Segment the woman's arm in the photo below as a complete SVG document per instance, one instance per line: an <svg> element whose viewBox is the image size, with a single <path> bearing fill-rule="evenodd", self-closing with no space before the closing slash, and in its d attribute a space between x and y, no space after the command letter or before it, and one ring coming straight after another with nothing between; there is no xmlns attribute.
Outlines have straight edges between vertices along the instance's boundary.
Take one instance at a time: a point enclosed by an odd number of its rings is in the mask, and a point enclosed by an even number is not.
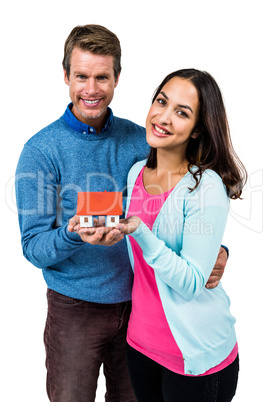
<svg viewBox="0 0 268 402"><path fill-rule="evenodd" d="M217 180L213 185L207 186L203 192L202 202L200 202L200 197L189 196L186 202L185 217L182 241L182 248L179 255L165 244L167 242L160 239L137 217L132 217L121 223L116 227L126 234L131 234L143 250L143 255L147 263L157 272L161 279L185 298L189 300L197 296L204 289L218 256L224 230L228 214L228 208L229 204L226 193L220 180ZM175 232L172 236L176 236Z"/></svg>

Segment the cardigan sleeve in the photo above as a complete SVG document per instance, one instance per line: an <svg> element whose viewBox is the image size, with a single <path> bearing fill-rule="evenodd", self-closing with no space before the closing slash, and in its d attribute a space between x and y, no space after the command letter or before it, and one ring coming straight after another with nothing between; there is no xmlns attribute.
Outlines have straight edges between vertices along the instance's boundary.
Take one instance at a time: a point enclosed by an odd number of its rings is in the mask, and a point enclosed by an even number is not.
<svg viewBox="0 0 268 402"><path fill-rule="evenodd" d="M169 286L180 294L184 299L190 300L198 296L205 286L217 259L227 219L229 202L224 186L218 176L213 176L207 175L206 179L201 182L196 192L190 193L184 201L184 222L182 232L182 246L181 250L178 254L168 246L170 236L176 236L176 233L171 233L167 225L165 229L161 228L161 239L156 236L143 222L132 235L142 249L144 258L149 265L155 270L160 278ZM165 236L162 234L166 231Z"/></svg>

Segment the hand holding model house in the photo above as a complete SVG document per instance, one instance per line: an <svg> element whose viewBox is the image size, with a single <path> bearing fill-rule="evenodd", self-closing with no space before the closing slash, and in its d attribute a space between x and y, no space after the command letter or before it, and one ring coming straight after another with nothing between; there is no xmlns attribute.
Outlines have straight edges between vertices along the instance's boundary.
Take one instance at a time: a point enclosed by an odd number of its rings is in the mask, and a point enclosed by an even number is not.
<svg viewBox="0 0 268 402"><path fill-rule="evenodd" d="M103 192L78 192L77 210L77 214L80 218L80 227L94 227L94 216L101 217L105 217L105 227L115 227L119 222L120 215L122 215L122 192L109 192L105 191Z"/></svg>
<svg viewBox="0 0 268 402"><path fill-rule="evenodd" d="M126 219L118 220L122 214L122 192L78 192L77 214L69 220L68 230L71 232L76 232L81 238L85 242L95 245L102 245L111 246L122 240L125 234L129 234L136 230L141 221L140 218L134 216ZM101 218L105 218L105 228L101 222ZM95 218L97 215L98 219Z"/></svg>

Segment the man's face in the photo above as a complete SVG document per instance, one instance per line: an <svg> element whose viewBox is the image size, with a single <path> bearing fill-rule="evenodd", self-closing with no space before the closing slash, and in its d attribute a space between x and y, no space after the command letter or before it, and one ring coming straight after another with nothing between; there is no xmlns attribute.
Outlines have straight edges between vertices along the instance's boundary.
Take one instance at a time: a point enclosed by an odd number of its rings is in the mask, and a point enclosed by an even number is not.
<svg viewBox="0 0 268 402"><path fill-rule="evenodd" d="M86 124L90 125L100 132L106 123L107 109L113 98L114 90L117 86L119 77L115 79L113 66L114 66L113 56L107 55L99 55L84 51L78 48L74 48L71 56L70 71L69 78L64 69L64 81L69 87L70 98L74 106L72 111L77 119Z"/></svg>

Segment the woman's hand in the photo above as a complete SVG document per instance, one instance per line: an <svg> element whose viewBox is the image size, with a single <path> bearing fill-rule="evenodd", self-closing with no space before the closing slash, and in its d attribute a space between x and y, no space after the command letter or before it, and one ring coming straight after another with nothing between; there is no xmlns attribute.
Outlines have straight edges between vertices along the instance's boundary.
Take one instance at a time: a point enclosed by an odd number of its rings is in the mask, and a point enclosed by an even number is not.
<svg viewBox="0 0 268 402"><path fill-rule="evenodd" d="M141 222L141 220L139 217L135 216L131 216L131 217L124 219L120 220L120 223L116 225L116 229L120 230L123 234L128 235L134 232L139 226Z"/></svg>

